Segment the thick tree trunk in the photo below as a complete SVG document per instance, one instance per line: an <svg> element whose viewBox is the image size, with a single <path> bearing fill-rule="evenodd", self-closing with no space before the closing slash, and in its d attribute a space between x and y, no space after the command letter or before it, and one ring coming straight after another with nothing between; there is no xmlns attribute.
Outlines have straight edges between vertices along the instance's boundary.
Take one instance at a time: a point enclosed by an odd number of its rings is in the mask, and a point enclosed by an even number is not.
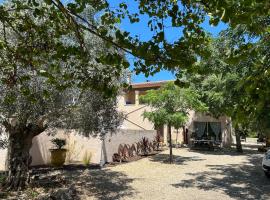
<svg viewBox="0 0 270 200"><path fill-rule="evenodd" d="M5 184L5 188L8 190L21 190L25 188L29 182L29 166L31 162L29 151L31 147L34 135L30 133L29 132L28 130L24 130L18 131L19 130L15 130L11 132L10 132L9 136L8 157L8 176Z"/></svg>
<svg viewBox="0 0 270 200"><path fill-rule="evenodd" d="M182 126L183 132L183 143L186 144L187 144L187 135L186 131L185 126Z"/></svg>
<svg viewBox="0 0 270 200"><path fill-rule="evenodd" d="M268 137L265 138L266 142L265 140L266 144L266 147L270 147L270 138Z"/></svg>
<svg viewBox="0 0 270 200"><path fill-rule="evenodd" d="M237 152L243 153L241 152L243 152L242 147L240 135L240 131L237 125L235 128L236 143L236 148Z"/></svg>
<svg viewBox="0 0 270 200"><path fill-rule="evenodd" d="M29 165L31 164L31 160L29 152L32 145L32 139L41 133L46 130L47 126L44 125L45 117L38 119L36 124L27 124L27 120L20 123L19 120L13 119L9 121L4 121L3 124L9 136L8 153L7 162L8 176L4 184L4 189L9 190L20 190L25 188L29 182L30 179L29 174Z"/></svg>
<svg viewBox="0 0 270 200"><path fill-rule="evenodd" d="M170 157L169 159L170 165L173 161L172 146L172 139L171 130L171 126L169 123L168 128L168 133L169 141Z"/></svg>

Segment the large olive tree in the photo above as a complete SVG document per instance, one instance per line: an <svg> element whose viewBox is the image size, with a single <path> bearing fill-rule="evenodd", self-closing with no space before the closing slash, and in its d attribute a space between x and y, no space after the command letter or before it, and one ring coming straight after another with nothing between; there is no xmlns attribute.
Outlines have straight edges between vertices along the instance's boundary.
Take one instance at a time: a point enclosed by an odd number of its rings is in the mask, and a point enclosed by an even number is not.
<svg viewBox="0 0 270 200"><path fill-rule="evenodd" d="M26 186L29 180L29 167L31 160L29 153L33 138L49 128L76 128L83 134L87 135L103 136L107 133L115 130L121 122L121 117L116 110L116 95L121 84L121 75L124 62L123 55L112 48L108 48L104 42L90 33L82 32L79 38L83 41L83 45L74 32L65 26L66 22L64 18L60 18L54 8L42 3L35 9L23 9L19 12L12 12L14 6L12 2L5 5L5 9L9 9L9 18L0 21L0 109L0 120L1 126L8 135L8 175L5 186L9 190L21 189ZM110 54L119 54L119 62L106 65L98 61L98 56L102 55L110 57ZM94 13L89 7L82 14L92 20ZM22 1L20 6L27 5L27 1ZM39 12L44 13L36 17Z"/></svg>

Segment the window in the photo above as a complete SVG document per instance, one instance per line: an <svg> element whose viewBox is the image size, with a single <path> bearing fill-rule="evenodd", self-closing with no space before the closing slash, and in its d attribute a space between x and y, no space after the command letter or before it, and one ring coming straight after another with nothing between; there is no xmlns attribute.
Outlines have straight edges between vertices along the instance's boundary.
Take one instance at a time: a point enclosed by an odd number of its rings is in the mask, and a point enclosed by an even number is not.
<svg viewBox="0 0 270 200"><path fill-rule="evenodd" d="M195 134L195 138L198 139L209 139L207 140L215 139L213 140L217 141L221 140L221 123L219 122L194 122Z"/></svg>

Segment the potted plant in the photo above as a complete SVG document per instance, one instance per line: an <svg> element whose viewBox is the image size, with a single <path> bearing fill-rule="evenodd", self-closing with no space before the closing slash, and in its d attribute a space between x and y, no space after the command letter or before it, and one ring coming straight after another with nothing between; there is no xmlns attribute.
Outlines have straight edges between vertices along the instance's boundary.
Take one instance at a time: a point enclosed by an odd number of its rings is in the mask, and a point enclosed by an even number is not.
<svg viewBox="0 0 270 200"><path fill-rule="evenodd" d="M56 167L61 167L65 163L66 155L67 150L63 148L66 144L66 140L65 139L55 138L50 141L55 145L53 146L57 147L54 149L50 149L51 153L51 164Z"/></svg>

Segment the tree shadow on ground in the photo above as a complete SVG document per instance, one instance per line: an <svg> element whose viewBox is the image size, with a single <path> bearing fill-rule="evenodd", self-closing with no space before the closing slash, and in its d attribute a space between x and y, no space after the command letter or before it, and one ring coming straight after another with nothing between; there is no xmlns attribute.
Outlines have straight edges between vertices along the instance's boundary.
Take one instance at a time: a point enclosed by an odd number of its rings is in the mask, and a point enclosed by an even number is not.
<svg viewBox="0 0 270 200"><path fill-rule="evenodd" d="M119 199L126 196L130 196L133 194L133 190L129 184L134 180L129 178L124 174L120 172L110 171L112 170L106 169L102 169L104 170L100 170L86 171L78 177L76 176L73 177L75 181L77 181L80 186L84 187L85 195L90 196L94 195L97 198L101 200L114 199Z"/></svg>
<svg viewBox="0 0 270 200"><path fill-rule="evenodd" d="M41 187L47 187L48 191L50 189L57 188L60 184L63 188L63 185L74 185L76 188L80 196L88 197L93 196L98 199L102 200L115 199L119 199L124 197L133 195L134 192L132 187L129 184L134 180L129 178L124 174L120 172L111 171L110 169L93 169L89 170L85 170L61 170L58 174L56 179L55 177L58 172L54 172L54 174L43 176L47 178L46 179L50 180L50 185L44 186L46 185L38 185Z"/></svg>
<svg viewBox="0 0 270 200"><path fill-rule="evenodd" d="M179 156L173 155L173 164L180 165L186 165L188 161L189 162L196 161L201 161L206 159L203 159L198 156L187 157L185 156ZM158 154L154 156L149 159L150 161L155 162L165 163L169 163L169 155L167 154Z"/></svg>
<svg viewBox="0 0 270 200"><path fill-rule="evenodd" d="M188 173L192 177L187 180L183 180L179 183L173 185L174 187L181 188L193 188L195 187L204 190L222 190L228 195L232 198L236 199L255 200L266 200L270 199L270 180L264 176L264 174L261 168L261 162L262 156L258 154L257 155L247 155L247 161L242 164L236 165L237 164L225 165L207 165L209 170L197 173Z"/></svg>

